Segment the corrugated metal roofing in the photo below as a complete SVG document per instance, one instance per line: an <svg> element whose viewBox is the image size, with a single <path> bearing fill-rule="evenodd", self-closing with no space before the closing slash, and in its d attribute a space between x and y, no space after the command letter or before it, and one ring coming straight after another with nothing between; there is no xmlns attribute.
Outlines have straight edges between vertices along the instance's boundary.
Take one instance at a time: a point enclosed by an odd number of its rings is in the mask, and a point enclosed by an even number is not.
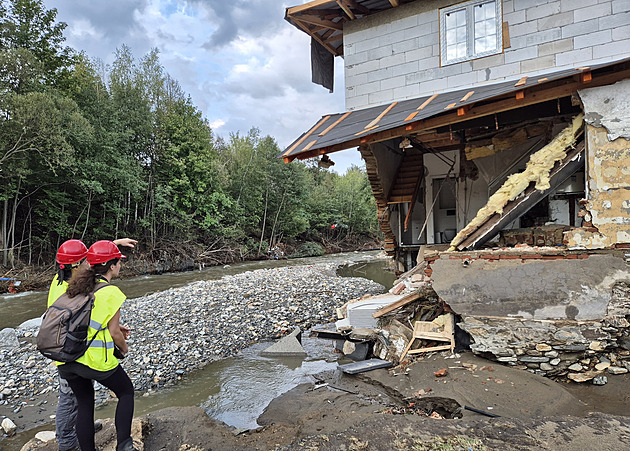
<svg viewBox="0 0 630 451"><path fill-rule="evenodd" d="M281 155L287 162L297 158L306 158L319 154L355 147L357 138L366 137L372 134L390 130L455 110L461 107L471 107L476 104L487 103L504 98L506 94L511 94L537 86L542 86L563 79L569 79L577 74L597 71L617 65L628 66L630 58L609 63L563 70L533 77L524 77L517 81L513 80L489 85L479 86L417 98L369 108L324 116L310 129L293 142ZM590 84L584 84L585 89ZM514 109L520 106L515 104ZM406 133L400 133L400 137Z"/></svg>

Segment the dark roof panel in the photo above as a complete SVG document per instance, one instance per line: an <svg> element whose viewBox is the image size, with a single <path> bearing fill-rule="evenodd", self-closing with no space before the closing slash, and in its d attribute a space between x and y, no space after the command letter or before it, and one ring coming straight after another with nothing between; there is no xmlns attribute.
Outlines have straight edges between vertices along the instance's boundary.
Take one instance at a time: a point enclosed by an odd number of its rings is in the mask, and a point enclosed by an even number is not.
<svg viewBox="0 0 630 451"><path fill-rule="evenodd" d="M355 146L356 139L376 133L393 129L456 110L457 108L482 104L499 100L510 94L536 86L541 86L564 79L571 80L573 76L630 62L630 58L621 61L558 71L547 74L462 89L392 103L344 113L331 114L324 117L314 125L320 124L315 128L311 128L292 143L281 156L289 161L298 158L307 158L312 156ZM344 115L348 115L326 132L325 131Z"/></svg>

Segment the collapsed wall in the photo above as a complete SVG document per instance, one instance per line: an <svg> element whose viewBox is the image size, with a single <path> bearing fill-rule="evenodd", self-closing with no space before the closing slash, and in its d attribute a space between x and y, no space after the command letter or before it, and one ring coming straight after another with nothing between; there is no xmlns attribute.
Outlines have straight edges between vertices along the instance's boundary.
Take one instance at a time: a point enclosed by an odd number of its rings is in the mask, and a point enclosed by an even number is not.
<svg viewBox="0 0 630 451"><path fill-rule="evenodd" d="M462 253L446 252L427 260L434 291L462 318L458 325L471 336L471 351L510 365L516 365L546 376L562 376L592 369L595 364L606 362L624 372L630 369L630 283L630 267L622 250L586 254L564 251L552 248L528 248Z"/></svg>

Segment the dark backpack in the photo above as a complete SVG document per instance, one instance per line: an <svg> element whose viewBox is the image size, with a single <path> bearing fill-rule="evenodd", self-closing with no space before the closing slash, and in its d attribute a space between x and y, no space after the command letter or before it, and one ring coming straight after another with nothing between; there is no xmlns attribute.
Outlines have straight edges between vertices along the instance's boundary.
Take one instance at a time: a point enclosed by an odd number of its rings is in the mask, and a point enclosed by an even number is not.
<svg viewBox="0 0 630 451"><path fill-rule="evenodd" d="M55 300L53 304L45 311L37 337L37 349L46 357L59 362L73 362L85 353L100 330L95 333L91 340L87 340L90 318L94 302L94 293L109 284L107 283L99 282L89 295L78 295L72 298L65 293Z"/></svg>

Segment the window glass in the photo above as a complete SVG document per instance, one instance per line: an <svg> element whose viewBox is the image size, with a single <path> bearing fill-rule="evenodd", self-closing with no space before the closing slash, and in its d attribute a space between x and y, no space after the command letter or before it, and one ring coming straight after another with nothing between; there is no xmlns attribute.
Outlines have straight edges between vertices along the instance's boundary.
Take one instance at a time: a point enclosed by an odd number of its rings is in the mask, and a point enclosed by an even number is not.
<svg viewBox="0 0 630 451"><path fill-rule="evenodd" d="M502 50L499 45L501 41L501 29L500 25L501 9L500 1L473 0L468 2L459 4L440 10L441 29L441 37L440 35L442 64L449 64L498 53Z"/></svg>

